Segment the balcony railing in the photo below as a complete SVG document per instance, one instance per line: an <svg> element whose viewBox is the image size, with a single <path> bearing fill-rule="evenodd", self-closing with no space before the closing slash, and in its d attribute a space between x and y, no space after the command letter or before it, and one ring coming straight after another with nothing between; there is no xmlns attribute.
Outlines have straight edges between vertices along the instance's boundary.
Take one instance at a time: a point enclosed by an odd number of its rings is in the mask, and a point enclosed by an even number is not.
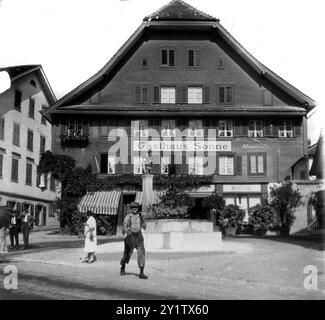
<svg viewBox="0 0 325 320"><path fill-rule="evenodd" d="M70 134L66 134L60 135L62 148L63 147L70 147L81 148L86 147L89 143L89 135L87 134L80 134L68 133Z"/></svg>

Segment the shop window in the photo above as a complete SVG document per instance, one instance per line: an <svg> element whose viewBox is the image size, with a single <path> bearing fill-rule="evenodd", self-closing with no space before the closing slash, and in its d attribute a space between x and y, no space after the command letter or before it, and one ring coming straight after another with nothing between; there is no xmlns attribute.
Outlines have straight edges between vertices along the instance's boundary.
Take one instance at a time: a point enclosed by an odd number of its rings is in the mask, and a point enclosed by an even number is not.
<svg viewBox="0 0 325 320"><path fill-rule="evenodd" d="M219 137L233 137L233 121L231 120L220 120L219 123L219 128L218 133Z"/></svg>
<svg viewBox="0 0 325 320"><path fill-rule="evenodd" d="M252 120L248 121L248 135L249 137L253 137L257 138L259 137L263 137L263 124L262 120Z"/></svg>
<svg viewBox="0 0 325 320"><path fill-rule="evenodd" d="M149 135L149 125L148 120L133 120L131 124L133 128L133 136L139 138L148 137Z"/></svg>
<svg viewBox="0 0 325 320"><path fill-rule="evenodd" d="M176 132L175 125L176 125L175 120L162 120L161 123L161 136L164 137L174 137L176 136Z"/></svg>
<svg viewBox="0 0 325 320"><path fill-rule="evenodd" d="M219 174L222 175L234 175L234 156L219 156Z"/></svg>

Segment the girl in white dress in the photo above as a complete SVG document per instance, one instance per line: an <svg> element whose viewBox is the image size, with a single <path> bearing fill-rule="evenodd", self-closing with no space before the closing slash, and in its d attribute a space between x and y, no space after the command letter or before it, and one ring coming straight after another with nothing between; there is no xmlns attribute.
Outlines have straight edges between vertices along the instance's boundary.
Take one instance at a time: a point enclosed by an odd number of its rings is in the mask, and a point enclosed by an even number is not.
<svg viewBox="0 0 325 320"><path fill-rule="evenodd" d="M87 214L88 219L85 225L84 233L85 237L85 243L84 252L88 255L84 258L83 262L90 263L94 263L97 259L95 255L95 254L97 247L97 228L96 221L91 211L88 211Z"/></svg>

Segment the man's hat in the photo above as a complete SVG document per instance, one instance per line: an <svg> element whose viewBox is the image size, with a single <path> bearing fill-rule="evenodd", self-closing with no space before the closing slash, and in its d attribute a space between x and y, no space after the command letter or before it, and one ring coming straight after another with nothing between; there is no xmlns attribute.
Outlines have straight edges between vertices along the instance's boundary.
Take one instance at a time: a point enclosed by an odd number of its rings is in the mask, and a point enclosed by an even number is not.
<svg viewBox="0 0 325 320"><path fill-rule="evenodd" d="M130 204L130 208L139 208L140 204L137 202L131 202Z"/></svg>

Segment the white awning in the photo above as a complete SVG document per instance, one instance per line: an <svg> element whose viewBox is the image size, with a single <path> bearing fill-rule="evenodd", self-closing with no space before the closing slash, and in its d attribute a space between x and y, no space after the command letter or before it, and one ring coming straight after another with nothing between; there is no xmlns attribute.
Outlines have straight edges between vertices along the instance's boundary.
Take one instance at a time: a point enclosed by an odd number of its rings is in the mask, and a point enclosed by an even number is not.
<svg viewBox="0 0 325 320"><path fill-rule="evenodd" d="M117 215L118 207L121 194L121 191L104 191L100 192L89 192L83 196L78 206L78 210L83 213L85 213L89 210L95 214L112 215Z"/></svg>

